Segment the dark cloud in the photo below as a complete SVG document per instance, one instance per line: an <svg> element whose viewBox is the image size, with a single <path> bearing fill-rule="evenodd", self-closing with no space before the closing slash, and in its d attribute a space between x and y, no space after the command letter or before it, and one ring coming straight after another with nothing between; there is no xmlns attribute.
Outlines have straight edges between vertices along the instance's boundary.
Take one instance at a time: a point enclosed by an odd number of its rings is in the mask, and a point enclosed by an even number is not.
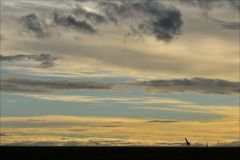
<svg viewBox="0 0 240 160"><path fill-rule="evenodd" d="M107 23L107 21L104 16L97 13L88 11L80 7L79 7L73 11L74 14L83 18L87 21L91 21L90 22L98 24L103 23Z"/></svg>
<svg viewBox="0 0 240 160"><path fill-rule="evenodd" d="M158 80L146 81L135 83L138 85L143 86L150 90L150 91L169 92L182 92L186 91L203 93L208 94L214 93L223 94L238 94L240 90L240 87L238 82L234 82L222 80L214 79L194 78L190 79L183 79L163 80Z"/></svg>
<svg viewBox="0 0 240 160"><path fill-rule="evenodd" d="M145 34L152 35L154 35L158 40L169 41L176 35L180 34L180 29L182 25L183 21L182 20L180 11L173 7L173 6L168 8L157 1L116 1L120 3L118 3L110 1L111 2L103 2L99 3L99 7L105 12L105 14L110 16L117 20L117 23L119 20L128 19L134 19L134 22L139 24L136 24L136 29L140 31Z"/></svg>
<svg viewBox="0 0 240 160"><path fill-rule="evenodd" d="M57 146L58 144L58 142L52 141L40 141L36 142L28 141L21 141L19 142L15 142L7 144L2 144L0 145L7 146Z"/></svg>
<svg viewBox="0 0 240 160"><path fill-rule="evenodd" d="M15 92L50 92L62 90L77 89L111 89L112 85L110 84L106 84L88 81L75 82L71 81L57 80L50 80L46 81L40 80L26 79L12 78L8 78L10 79L5 79L1 80L1 89L2 91Z"/></svg>
<svg viewBox="0 0 240 160"><path fill-rule="evenodd" d="M25 31L32 32L38 37L44 37L50 35L49 29L52 29L52 26L61 26L67 28L71 28L80 32L84 33L93 34L97 32L97 28L99 24L106 23L104 24L113 23L116 25L126 25L132 26L131 29L134 33L140 35L142 34L155 36L157 40L161 40L167 42L174 38L175 36L180 34L181 27L183 22L180 11L173 6L169 7L165 6L159 1L150 0L150 1L145 0L141 1L123 1L93 1L97 7L99 12L89 11L80 5L73 9L68 13L67 12L63 13L58 12L53 14L51 25L47 25L45 21L41 19L35 14L30 14L25 16L20 19L24 27ZM85 1L80 1L81 4L88 3Z"/></svg>
<svg viewBox="0 0 240 160"><path fill-rule="evenodd" d="M0 145L7 146L105 146L122 145L142 145L140 144L136 144L130 141L129 143L127 140L99 140L91 139L87 141L86 140L81 141L77 141L67 140L66 142L67 136L65 139L65 136L62 140L50 141L24 141L24 140L16 142L6 144L2 144Z"/></svg>
<svg viewBox="0 0 240 160"><path fill-rule="evenodd" d="M234 82L222 80L215 79L194 78L190 79L181 79L163 80L159 80L143 81L130 84L135 85L146 87L147 91L168 92L195 92L207 94L238 94L240 90L239 82ZM111 89L114 85L112 84L101 83L89 81L80 81L50 80L44 80L46 81L40 80L24 79L14 78L5 79L1 80L1 87L2 91L17 92L50 92L63 90L78 89ZM126 87L126 84L121 87Z"/></svg>
<svg viewBox="0 0 240 160"><path fill-rule="evenodd" d="M56 57L55 57L49 54L47 54L41 53L43 54L35 55L26 55L22 54L16 55L8 55L10 56L4 55L0 55L0 61L18 61L33 60L41 63L41 67L50 67L54 65L54 61L58 58Z"/></svg>
<svg viewBox="0 0 240 160"><path fill-rule="evenodd" d="M181 19L181 15L179 11L177 10L171 10L167 12L166 11L165 16L161 17L157 17L156 19L152 21L147 23L143 23L138 25L138 29L139 29L145 33L147 33L154 34L155 36L158 40L162 40L167 42L171 40L176 35L180 33L180 29L183 22Z"/></svg>
<svg viewBox="0 0 240 160"><path fill-rule="evenodd" d="M39 18L36 14L33 13L28 15L20 17L20 22L23 26L24 31L29 32L34 34L35 36L40 38L45 37L50 35L50 30L49 32L48 26L44 20Z"/></svg>
<svg viewBox="0 0 240 160"><path fill-rule="evenodd" d="M74 17L70 15L66 16L64 15L60 15L56 13L54 13L53 16L54 23L56 23L56 24L67 28L71 28L80 32L85 33L92 34L96 33L96 29L94 28L88 23L84 20L78 20L74 18Z"/></svg>
<svg viewBox="0 0 240 160"><path fill-rule="evenodd" d="M174 123L179 122L181 121L169 120L150 120L145 122L150 123Z"/></svg>

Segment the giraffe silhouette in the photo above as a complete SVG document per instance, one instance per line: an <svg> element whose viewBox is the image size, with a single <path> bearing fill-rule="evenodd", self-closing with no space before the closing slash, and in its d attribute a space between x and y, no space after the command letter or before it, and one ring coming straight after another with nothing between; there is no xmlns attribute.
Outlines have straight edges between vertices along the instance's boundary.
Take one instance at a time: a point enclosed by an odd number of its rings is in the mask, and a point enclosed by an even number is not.
<svg viewBox="0 0 240 160"><path fill-rule="evenodd" d="M190 142L186 139L188 138L185 138L186 144L188 146L190 146Z"/></svg>

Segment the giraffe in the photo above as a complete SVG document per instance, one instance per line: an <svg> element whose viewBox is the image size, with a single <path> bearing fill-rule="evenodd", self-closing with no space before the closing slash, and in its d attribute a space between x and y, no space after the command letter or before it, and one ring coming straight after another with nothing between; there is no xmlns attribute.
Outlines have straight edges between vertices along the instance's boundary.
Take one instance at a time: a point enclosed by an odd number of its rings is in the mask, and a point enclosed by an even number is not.
<svg viewBox="0 0 240 160"><path fill-rule="evenodd" d="M186 139L188 138L185 138L186 144L188 146L190 146L190 142Z"/></svg>

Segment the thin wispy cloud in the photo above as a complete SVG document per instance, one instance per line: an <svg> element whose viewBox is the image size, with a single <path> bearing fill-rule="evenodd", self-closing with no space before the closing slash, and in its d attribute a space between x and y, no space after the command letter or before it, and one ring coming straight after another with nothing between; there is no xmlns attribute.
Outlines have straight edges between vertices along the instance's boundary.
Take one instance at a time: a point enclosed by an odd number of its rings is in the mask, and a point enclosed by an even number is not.
<svg viewBox="0 0 240 160"><path fill-rule="evenodd" d="M112 85L111 84L107 84L95 82L88 81L74 82L70 82L66 80L51 80L47 81L28 79L14 78L10 78L12 79L7 79L1 80L1 89L2 91L15 92L50 92L63 90L89 89L111 89Z"/></svg>
<svg viewBox="0 0 240 160"><path fill-rule="evenodd" d="M207 94L215 93L216 94L238 94L240 90L238 82L234 82L216 79L197 78L194 78L190 79L183 79L163 80L154 80L150 81L138 82L137 85L143 86L150 90L150 91L169 92L186 92L184 91L193 92L197 92Z"/></svg>
<svg viewBox="0 0 240 160"><path fill-rule="evenodd" d="M117 97L97 96L83 96L63 95L38 95L30 94L32 95L24 94L16 94L16 95L32 97L32 98L41 99L52 101L68 102L72 102L91 103L104 103L108 102L110 103L129 104L135 105L140 104L159 104L178 105L193 105L194 103L186 101L179 100L177 99L153 97L120 97L122 98Z"/></svg>
<svg viewBox="0 0 240 160"><path fill-rule="evenodd" d="M41 67L51 67L56 63L54 63L57 58L58 57L53 56L49 54L41 53L43 54L35 55L37 54L31 55L22 54L12 55L0 55L0 61L13 62L23 61L23 63L26 61L32 60L38 62L39 62Z"/></svg>
<svg viewBox="0 0 240 160"><path fill-rule="evenodd" d="M240 10L240 2L237 0L179 0L180 3L185 4L189 6L196 7L198 7L204 10L208 11L213 9L214 8L218 7L220 5L224 5L222 4L226 3L234 9L238 10L239 12Z"/></svg>
<svg viewBox="0 0 240 160"><path fill-rule="evenodd" d="M157 80L144 81L140 81L132 83L126 83L128 82L120 83L102 83L91 81L78 81L80 82L75 81L55 80L39 80L19 78L10 78L1 80L2 86L2 90L12 92L48 92L64 90L81 89L111 89L114 87L120 89L127 89L128 86L140 86L144 88L150 92L161 92L165 93L178 92L193 92L207 94L238 94L240 89L238 82L233 82L224 80L200 78L184 79ZM145 100L151 102L151 99L147 99ZM155 99L157 102L158 100L156 97Z"/></svg>

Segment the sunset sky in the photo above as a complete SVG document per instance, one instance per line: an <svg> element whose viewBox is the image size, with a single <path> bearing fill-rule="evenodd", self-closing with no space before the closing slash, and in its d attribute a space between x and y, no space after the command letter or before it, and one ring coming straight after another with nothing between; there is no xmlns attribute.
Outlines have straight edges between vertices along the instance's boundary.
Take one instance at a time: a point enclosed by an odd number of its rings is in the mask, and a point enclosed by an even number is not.
<svg viewBox="0 0 240 160"><path fill-rule="evenodd" d="M0 36L1 48L0 60L1 64L1 128L0 135L1 145L68 145L72 146L99 145L124 145L184 146L186 136L194 146L205 146L208 142L208 146L240 146L239 111L239 36L240 2L236 0L120 0L1 0L1 32Z"/></svg>

